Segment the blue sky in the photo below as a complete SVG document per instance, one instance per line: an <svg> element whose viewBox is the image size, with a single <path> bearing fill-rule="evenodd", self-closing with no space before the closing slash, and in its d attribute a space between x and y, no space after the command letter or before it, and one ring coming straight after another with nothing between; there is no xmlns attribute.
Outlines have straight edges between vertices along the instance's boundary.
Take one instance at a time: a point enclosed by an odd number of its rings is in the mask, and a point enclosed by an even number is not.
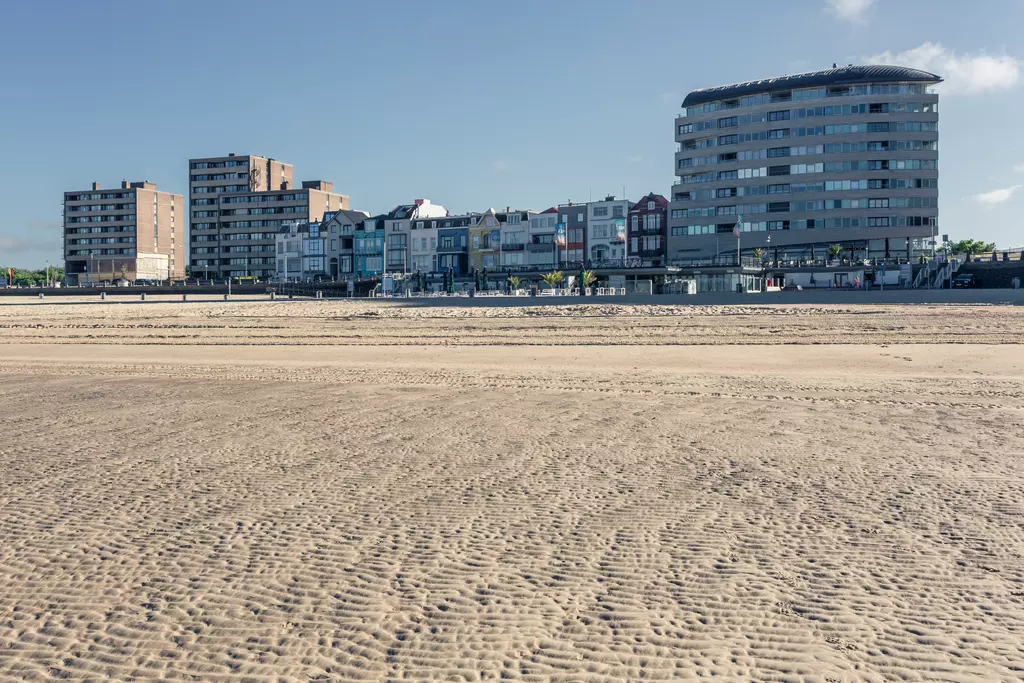
<svg viewBox="0 0 1024 683"><path fill-rule="evenodd" d="M0 263L32 268L61 258L60 215L63 190L87 188L94 179L112 187L123 178L155 181L160 189L187 193L187 158L237 152L270 156L294 164L297 179L326 179L352 198L352 207L375 212L423 196L456 212L507 206L541 209L556 203L612 193L635 199L652 190L668 196L673 178L673 117L690 89L879 59L932 70L948 78L940 104L940 232L1021 247L1024 235L1011 218L1024 200L1024 152L1020 136L1011 133L1024 102L1018 29L1024 22L1024 2L1013 0L809 0L697 3L678 0L493 2L485 0L343 2L242 0L97 2L7 0L0 8L2 123L0 127Z"/></svg>

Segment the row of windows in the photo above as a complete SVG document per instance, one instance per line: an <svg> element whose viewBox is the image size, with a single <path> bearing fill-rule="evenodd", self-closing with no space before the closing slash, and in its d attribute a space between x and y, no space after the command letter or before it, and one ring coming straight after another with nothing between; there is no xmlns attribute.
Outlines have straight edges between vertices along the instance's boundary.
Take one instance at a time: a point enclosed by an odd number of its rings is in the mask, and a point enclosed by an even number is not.
<svg viewBox="0 0 1024 683"><path fill-rule="evenodd" d="M938 160L876 160L873 161L825 162L814 164L798 164L733 170L685 175L680 178L679 184L705 183L720 180L745 179L772 176L796 175L809 173L884 170L938 170Z"/></svg>
<svg viewBox="0 0 1024 683"><path fill-rule="evenodd" d="M67 219L67 222L73 224L78 223L105 222L128 221L134 221L137 215L133 214L107 215L93 216L71 217Z"/></svg>
<svg viewBox="0 0 1024 683"><path fill-rule="evenodd" d="M875 190L898 189L937 189L939 180L932 178L912 178L908 179L875 179L840 181L829 181L813 183L786 183L712 189L706 189L676 193L675 201L709 201L715 199L750 196L794 194L807 192L811 193L835 191ZM674 218L684 217L683 209L673 209L670 214Z"/></svg>
<svg viewBox="0 0 1024 683"><path fill-rule="evenodd" d="M307 207L303 205L301 206L288 206L227 209L219 211L221 216L269 215L295 213L307 214ZM216 216L216 212L204 212L213 216Z"/></svg>
<svg viewBox="0 0 1024 683"><path fill-rule="evenodd" d="M780 213L854 209L904 208L937 208L937 197L914 197L910 198L875 198L773 202L754 204L744 204L672 210L672 219L684 218L765 213Z"/></svg>
<svg viewBox="0 0 1024 683"><path fill-rule="evenodd" d="M129 234L135 231L135 225L128 225L126 226L109 226L97 227L75 228L68 228L64 231L67 235L82 234L120 233L124 233Z"/></svg>
<svg viewBox="0 0 1024 683"><path fill-rule="evenodd" d="M212 194L234 192L246 192L250 191L249 185L224 185L222 186L196 187L191 190L192 194Z"/></svg>
<svg viewBox="0 0 1024 683"><path fill-rule="evenodd" d="M271 240L276 239L277 233L250 233L234 233L221 235L221 240L224 241L252 240Z"/></svg>
<svg viewBox="0 0 1024 683"><path fill-rule="evenodd" d="M223 168L246 167L248 166L248 161L228 160L230 161L214 162L195 162L190 165L190 168L196 170L200 169Z"/></svg>
<svg viewBox="0 0 1024 683"><path fill-rule="evenodd" d="M929 93L926 85L919 84L879 84L869 85L839 86L801 89L760 94L727 100L721 100L688 107L685 111L685 116L691 116L742 107L760 106L776 102L798 101L831 97L878 95L921 95Z"/></svg>
<svg viewBox="0 0 1024 683"><path fill-rule="evenodd" d="M242 245L240 246L226 246L221 248L222 253L234 253L257 252L273 252L275 248L274 245Z"/></svg>
<svg viewBox="0 0 1024 683"><path fill-rule="evenodd" d="M296 193L270 194L261 193L254 195L220 198L220 203L225 204L250 203L262 203L282 201L284 202L293 201L306 201L308 198L308 193L304 192Z"/></svg>
<svg viewBox="0 0 1024 683"><path fill-rule="evenodd" d="M135 243L135 236L125 236L123 237L97 238L92 238L74 239L68 240L68 244L75 245L102 244L119 244L117 243L131 244Z"/></svg>
<svg viewBox="0 0 1024 683"><path fill-rule="evenodd" d="M107 211L115 211L132 210L136 208L135 201L116 204L88 205L76 206L68 206L66 211L75 213Z"/></svg>
<svg viewBox="0 0 1024 683"><path fill-rule="evenodd" d="M870 217L818 218L811 219L743 222L739 224L742 232L758 232L782 230L860 228L873 227L916 227L937 225L937 218L928 216L919 216L897 217L880 216ZM676 226L671 228L671 236L676 237L722 234L731 234L737 224L732 222L707 225Z"/></svg>
<svg viewBox="0 0 1024 683"><path fill-rule="evenodd" d="M247 173L225 173L223 174L204 174L192 175L190 178L191 181L209 181L228 180L247 179Z"/></svg>
<svg viewBox="0 0 1024 683"><path fill-rule="evenodd" d="M735 153L722 153L715 155L682 158L677 161L677 169L689 168L741 161L751 161L769 158L784 158L794 156L820 155L828 153L843 153L844 144L816 145L779 147L757 150L748 150ZM919 141L903 141L890 143L888 140L862 143L850 143L845 151L850 152L926 151L935 151L938 143Z"/></svg>
<svg viewBox="0 0 1024 683"><path fill-rule="evenodd" d="M93 256L116 255L135 255L135 248L131 248L111 248L95 249L73 250L68 251L68 256Z"/></svg>
<svg viewBox="0 0 1024 683"><path fill-rule="evenodd" d="M85 193L74 195L67 195L64 201L93 201L102 200L125 199L135 199L135 190L128 190L121 192Z"/></svg>
<svg viewBox="0 0 1024 683"><path fill-rule="evenodd" d="M909 113L938 113L938 103L917 103L867 103L856 105L841 105L795 109L786 111L763 112L759 113L724 117L717 120L680 124L677 129L680 135L708 130L747 126L773 121L830 116L850 116L870 114Z"/></svg>

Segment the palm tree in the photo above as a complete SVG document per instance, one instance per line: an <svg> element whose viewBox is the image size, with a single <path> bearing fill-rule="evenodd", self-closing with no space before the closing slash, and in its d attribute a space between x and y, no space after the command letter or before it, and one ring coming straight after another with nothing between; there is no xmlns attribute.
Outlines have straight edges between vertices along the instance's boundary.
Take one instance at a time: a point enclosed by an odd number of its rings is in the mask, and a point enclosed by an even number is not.
<svg viewBox="0 0 1024 683"><path fill-rule="evenodd" d="M506 279L509 283L512 290L518 290L520 286L521 282L521 278L517 276L510 276Z"/></svg>
<svg viewBox="0 0 1024 683"><path fill-rule="evenodd" d="M598 280L596 273L592 270L586 270L581 273L581 278L584 286L589 287Z"/></svg>
<svg viewBox="0 0 1024 683"><path fill-rule="evenodd" d="M753 255L758 262L762 262L764 259L765 253L764 249L759 247L753 250Z"/></svg>
<svg viewBox="0 0 1024 683"><path fill-rule="evenodd" d="M550 289L554 289L556 285L561 285L564 281L564 273L561 271L554 271L540 275L546 285L547 284Z"/></svg>
<svg viewBox="0 0 1024 683"><path fill-rule="evenodd" d="M842 252L842 245L834 244L829 246L827 252L830 258L834 260L839 258L839 257Z"/></svg>

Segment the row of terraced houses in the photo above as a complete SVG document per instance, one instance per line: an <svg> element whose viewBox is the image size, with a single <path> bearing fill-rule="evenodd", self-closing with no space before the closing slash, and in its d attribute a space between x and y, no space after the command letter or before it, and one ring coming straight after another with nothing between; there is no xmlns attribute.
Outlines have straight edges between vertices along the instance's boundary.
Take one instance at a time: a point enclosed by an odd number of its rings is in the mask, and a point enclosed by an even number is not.
<svg viewBox="0 0 1024 683"><path fill-rule="evenodd" d="M932 252L938 223L938 97L931 88L942 80L934 74L902 67L834 66L829 70L692 91L674 123L676 177L667 199L654 191L634 201L610 195L597 201L556 205L543 210L505 208L455 215L426 199L412 200L377 216L351 208L349 199L325 180L295 181L293 166L268 157L231 154L188 161L188 197L157 190L150 182L125 182L118 188L66 192L64 199L65 270L70 284L121 276L135 279L183 278L186 264L194 277L362 277L387 272L415 273L532 270L638 264L655 268L732 259L769 249L776 257L813 259L834 244L861 258L910 260Z"/></svg>

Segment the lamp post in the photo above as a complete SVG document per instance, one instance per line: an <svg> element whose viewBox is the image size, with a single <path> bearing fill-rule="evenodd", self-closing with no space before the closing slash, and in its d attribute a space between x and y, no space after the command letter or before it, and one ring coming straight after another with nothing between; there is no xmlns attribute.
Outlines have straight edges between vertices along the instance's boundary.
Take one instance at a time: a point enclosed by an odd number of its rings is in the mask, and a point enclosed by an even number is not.
<svg viewBox="0 0 1024 683"><path fill-rule="evenodd" d="M734 227L733 233L737 240L737 266L742 267L741 252L741 242L740 244L742 215L737 215L737 221Z"/></svg>

